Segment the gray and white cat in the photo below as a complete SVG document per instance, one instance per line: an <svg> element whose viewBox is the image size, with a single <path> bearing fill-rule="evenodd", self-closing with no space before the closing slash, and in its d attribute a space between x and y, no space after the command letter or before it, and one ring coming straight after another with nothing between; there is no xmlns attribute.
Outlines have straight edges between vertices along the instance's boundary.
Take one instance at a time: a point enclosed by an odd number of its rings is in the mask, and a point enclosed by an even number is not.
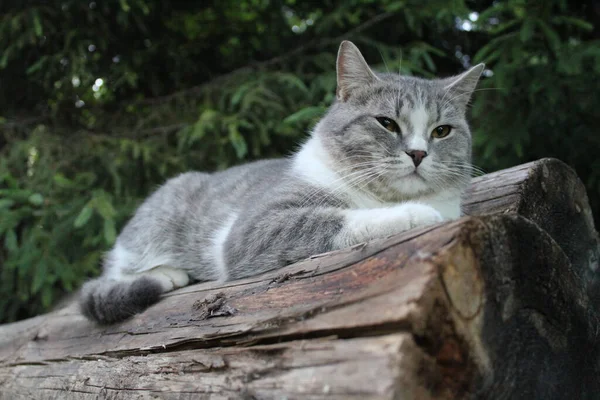
<svg viewBox="0 0 600 400"><path fill-rule="evenodd" d="M185 173L168 181L144 202L120 234L113 249L105 256L103 276L84 284L81 294L81 308L84 315L100 323L111 323L123 320L157 302L161 294L186 285L192 280L204 281L211 280L223 281L246 277L282 267L312 255L338 249L461 216L460 198L471 176L471 136L465 116L467 104L483 69L483 63L456 77L434 80L372 72L355 44L344 40L339 49L337 63L337 100L314 129L311 136L291 158L260 161L214 173Z"/></svg>

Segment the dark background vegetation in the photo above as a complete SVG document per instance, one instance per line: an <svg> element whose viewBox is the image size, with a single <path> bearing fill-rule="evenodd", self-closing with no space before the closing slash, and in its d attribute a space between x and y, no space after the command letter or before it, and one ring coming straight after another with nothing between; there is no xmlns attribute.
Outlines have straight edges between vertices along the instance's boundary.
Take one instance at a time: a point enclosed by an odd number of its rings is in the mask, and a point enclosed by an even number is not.
<svg viewBox="0 0 600 400"><path fill-rule="evenodd" d="M75 0L47 1L5 0L0 3L0 293L0 322L12 321L47 311L63 294L76 290L83 280L98 273L102 253L114 242L117 232L140 201L164 179L189 169L214 170L253 159L283 155L292 151L334 98L336 49L342 39L354 40L374 67L429 77L456 74L475 62L486 61L488 69L471 108L475 140L475 164L489 171L544 157L557 157L575 168L586 185L595 212L600 202L600 55L599 32L600 5L599 1L524 0L496 1L326 0L318 2L252 0L172 1L154 0Z"/></svg>

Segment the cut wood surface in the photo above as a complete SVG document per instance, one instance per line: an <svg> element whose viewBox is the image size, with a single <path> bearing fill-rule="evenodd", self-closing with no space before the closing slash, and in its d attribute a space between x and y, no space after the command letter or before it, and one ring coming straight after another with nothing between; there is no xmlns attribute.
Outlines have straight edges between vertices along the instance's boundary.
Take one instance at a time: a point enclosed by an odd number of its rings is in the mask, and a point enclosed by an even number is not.
<svg viewBox="0 0 600 400"><path fill-rule="evenodd" d="M600 348L597 337L600 327L582 281L560 243L560 235L546 233L539 225L517 215L518 207L504 214L470 217L314 257L278 271L221 285L206 283L190 286L169 294L145 312L121 324L99 327L82 318L74 305L46 315L0 327L0 399L71 399L137 399L141 398L194 399L471 399L594 399L600 392ZM483 188L507 181L483 177L474 186L484 204ZM515 205L527 184L525 175L514 190ZM473 213L485 214L483 206L468 205Z"/></svg>
<svg viewBox="0 0 600 400"><path fill-rule="evenodd" d="M556 240L570 260L578 275L583 281L587 292L596 308L600 308L600 241L595 226L585 187L573 169L557 159L543 159L475 178L464 199L463 210L468 215L483 215L497 213L517 213L536 223Z"/></svg>

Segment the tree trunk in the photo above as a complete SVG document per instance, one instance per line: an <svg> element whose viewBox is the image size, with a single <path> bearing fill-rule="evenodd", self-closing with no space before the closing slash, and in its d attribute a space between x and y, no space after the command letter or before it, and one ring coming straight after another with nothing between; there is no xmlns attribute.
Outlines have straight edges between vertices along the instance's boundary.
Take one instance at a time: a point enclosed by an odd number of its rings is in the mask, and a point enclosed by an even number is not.
<svg viewBox="0 0 600 400"><path fill-rule="evenodd" d="M84 398L249 399L593 399L600 391L598 321L583 284L571 262L577 254L568 254L559 244L567 242L559 229L551 236L535 223L513 213L523 209L525 189L539 164L533 163L515 185L506 184L510 179L478 179L469 200L479 196L480 201L467 201L469 212L485 214L484 202L500 209L519 203L507 214L470 217L314 257L269 274L223 284L202 283L170 293L158 304L122 324L97 327L78 314L75 306L17 323L0 326L0 399L77 399ZM501 203L502 186L511 188L514 201ZM552 209L555 198L548 195L546 207Z"/></svg>

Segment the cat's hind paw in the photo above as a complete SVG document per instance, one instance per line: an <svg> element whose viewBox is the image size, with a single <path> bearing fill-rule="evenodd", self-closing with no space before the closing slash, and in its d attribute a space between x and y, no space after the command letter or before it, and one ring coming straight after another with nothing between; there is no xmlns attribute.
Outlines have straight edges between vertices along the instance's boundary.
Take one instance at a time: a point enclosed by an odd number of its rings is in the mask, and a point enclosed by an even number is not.
<svg viewBox="0 0 600 400"><path fill-rule="evenodd" d="M159 266L143 273L143 275L150 277L160 282L160 283L165 293L181 287L187 286L189 282L189 276L187 272L183 270L167 266Z"/></svg>

